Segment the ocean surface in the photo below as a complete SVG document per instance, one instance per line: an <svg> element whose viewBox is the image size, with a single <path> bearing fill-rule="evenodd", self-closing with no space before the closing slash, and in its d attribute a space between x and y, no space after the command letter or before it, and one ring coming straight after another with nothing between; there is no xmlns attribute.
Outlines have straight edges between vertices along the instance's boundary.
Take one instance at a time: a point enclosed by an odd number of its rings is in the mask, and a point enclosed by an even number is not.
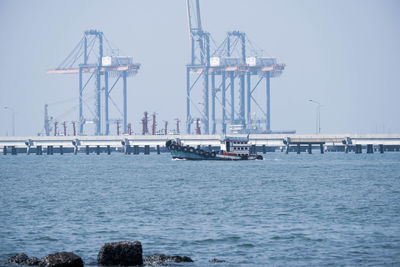
<svg viewBox="0 0 400 267"><path fill-rule="evenodd" d="M262 161L221 162L215 161L173 161L169 154L155 155L125 155L117 153L109 155L34 155L0 156L0 266L13 254L25 252L29 256L43 257L48 254L61 251L71 251L82 257L86 265L95 265L99 248L106 242L129 240L138 240L142 242L144 256L159 253L170 255L184 255L192 258L195 263L175 264L181 266L302 266L340 265L359 266L400 265L400 153L370 154L357 155L352 153L301 154L267 153ZM212 258L223 259L225 263L209 263Z"/></svg>

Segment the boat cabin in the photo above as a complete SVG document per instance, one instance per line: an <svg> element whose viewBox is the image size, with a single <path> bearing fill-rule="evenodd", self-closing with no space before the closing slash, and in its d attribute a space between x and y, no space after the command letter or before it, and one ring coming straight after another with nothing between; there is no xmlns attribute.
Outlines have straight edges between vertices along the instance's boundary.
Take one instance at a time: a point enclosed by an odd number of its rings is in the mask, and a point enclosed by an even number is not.
<svg viewBox="0 0 400 267"><path fill-rule="evenodd" d="M250 145L248 144L249 140L248 138L244 137L226 137L221 143L221 150L229 153L233 153L239 156L245 156L250 154Z"/></svg>

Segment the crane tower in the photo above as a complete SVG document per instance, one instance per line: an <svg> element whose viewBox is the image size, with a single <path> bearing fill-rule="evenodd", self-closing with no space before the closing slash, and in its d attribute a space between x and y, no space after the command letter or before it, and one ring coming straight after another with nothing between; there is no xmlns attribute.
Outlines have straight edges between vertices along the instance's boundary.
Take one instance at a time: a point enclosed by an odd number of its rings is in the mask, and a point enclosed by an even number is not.
<svg viewBox="0 0 400 267"><path fill-rule="evenodd" d="M191 126L194 121L192 113L192 106L197 110L204 129L204 134L216 134L218 120L221 125L221 130L224 135L227 131L228 122L232 132L248 133L253 130L254 123L258 120L252 117L252 108L257 107L264 116L265 130L262 132L271 133L270 90L270 78L277 77L282 74L286 64L278 63L276 58L260 56L259 52L254 49L250 50L252 45L245 32L235 31L230 31L222 43L214 51L210 51L210 41L211 35L202 29L199 0L186 0L189 34L191 49L191 61L186 67L187 74L186 95L186 117L187 133L191 134ZM265 109L258 102L259 100L254 97L254 93L263 80L265 84ZM197 107L198 101L192 97L193 90L202 86L202 109ZM221 104L220 119L217 119L217 101ZM210 111L209 102L211 96L211 131L210 128ZM198 85L199 80L203 80L203 86ZM257 78L254 87L251 81ZM229 111L226 105L230 106Z"/></svg>
<svg viewBox="0 0 400 267"><path fill-rule="evenodd" d="M96 124L95 135L109 135L110 131L109 106L109 101L111 100L123 117L123 132L127 134L127 77L131 76L136 74L140 68L140 64L132 62L132 57L115 55L117 49L113 49L104 34L100 31L91 29L84 32L84 36L69 55L63 61L57 68L47 71L48 74L79 74L79 113L78 118L80 135L84 135L84 126L89 123ZM84 112L84 104L86 104L83 94L93 77L95 81L95 111L90 115ZM122 77L123 105L123 113L119 108L112 99L110 94L113 90ZM115 78L113 85L109 88L109 82L110 78ZM84 74L90 74L88 79L84 81ZM107 54L105 54L105 44L108 49ZM104 99L104 107L102 102L102 98ZM91 111L88 107L86 111ZM101 95L104 90L104 96ZM105 127L102 126L104 121ZM101 115L104 114L104 119Z"/></svg>

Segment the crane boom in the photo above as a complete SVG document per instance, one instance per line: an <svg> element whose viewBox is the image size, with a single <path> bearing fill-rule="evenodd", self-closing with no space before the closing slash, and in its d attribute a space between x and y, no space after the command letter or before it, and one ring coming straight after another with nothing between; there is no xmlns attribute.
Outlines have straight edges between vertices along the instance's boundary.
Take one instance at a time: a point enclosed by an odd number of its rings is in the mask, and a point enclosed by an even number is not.
<svg viewBox="0 0 400 267"><path fill-rule="evenodd" d="M193 4L193 0L186 0L187 10L187 15L189 31L189 37L192 37L194 33L195 34L202 31L201 17L199 0L194 0L196 4ZM195 10L192 9L195 8Z"/></svg>
<svg viewBox="0 0 400 267"><path fill-rule="evenodd" d="M196 0L196 6L197 22L198 25L197 26L199 31L203 30L202 29L201 20L200 11L200 7L199 0Z"/></svg>
<svg viewBox="0 0 400 267"><path fill-rule="evenodd" d="M189 38L191 45L191 65L195 65L197 64L204 65L208 65L209 59L209 32L203 31L202 26L201 20L200 5L199 0L186 0L187 10L187 14L189 33Z"/></svg>

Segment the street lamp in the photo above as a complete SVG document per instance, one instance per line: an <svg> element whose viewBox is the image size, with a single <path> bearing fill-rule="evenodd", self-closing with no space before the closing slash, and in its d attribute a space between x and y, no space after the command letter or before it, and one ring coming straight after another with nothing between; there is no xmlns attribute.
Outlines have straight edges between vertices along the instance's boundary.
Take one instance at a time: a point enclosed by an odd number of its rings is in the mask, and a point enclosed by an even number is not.
<svg viewBox="0 0 400 267"><path fill-rule="evenodd" d="M16 112L15 111L12 107L6 106L3 108L9 110L12 112L12 136L15 136L15 116Z"/></svg>
<svg viewBox="0 0 400 267"><path fill-rule="evenodd" d="M314 100L310 99L309 101L317 105L316 112L316 132L318 135L321 131L320 118L320 109L322 105L318 102Z"/></svg>

